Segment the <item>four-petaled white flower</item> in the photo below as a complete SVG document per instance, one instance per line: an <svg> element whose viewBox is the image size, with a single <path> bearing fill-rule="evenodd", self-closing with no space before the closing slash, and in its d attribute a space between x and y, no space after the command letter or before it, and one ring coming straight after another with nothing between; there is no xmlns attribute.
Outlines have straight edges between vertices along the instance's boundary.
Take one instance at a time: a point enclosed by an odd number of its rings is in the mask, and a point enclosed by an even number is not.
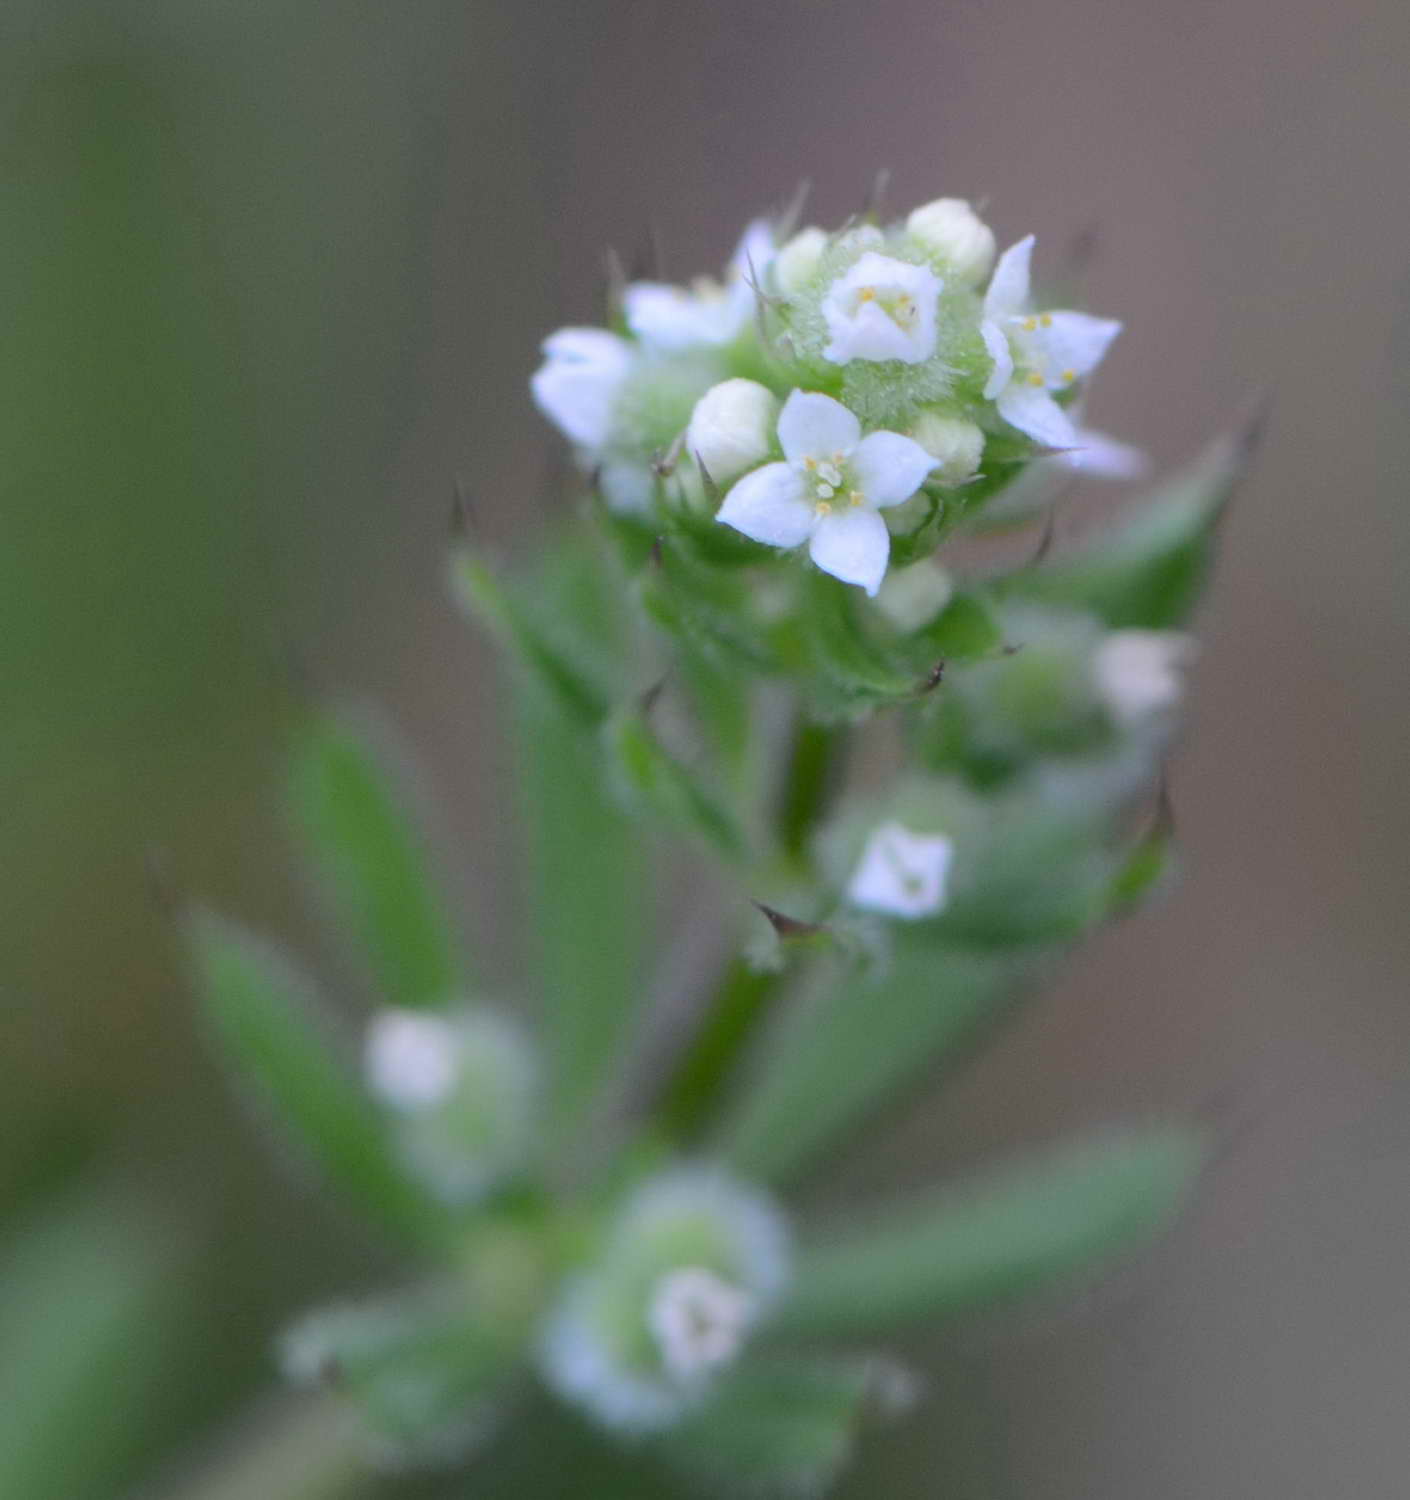
<svg viewBox="0 0 1410 1500"><path fill-rule="evenodd" d="M1100 362L1122 325L1117 321L1071 311L1032 312L1029 308L1031 255L1035 239L1031 234L1007 250L999 259L984 300L981 333L994 365L983 394L996 401L1000 415L1014 427L1048 448L1073 448L1080 442L1076 425L1052 396L1090 374Z"/></svg>
<svg viewBox="0 0 1410 1500"><path fill-rule="evenodd" d="M953 854L952 841L941 835L915 834L896 821L881 824L871 836L847 890L849 900L856 906L896 917L915 919L936 915L945 906L947 878Z"/></svg>
<svg viewBox="0 0 1410 1500"><path fill-rule="evenodd" d="M755 314L756 284L761 284L775 253L773 231L767 220L757 220L749 225L731 260L724 284L702 277L689 289L669 284L645 281L629 285L624 292L624 313L629 328L646 348L665 353L675 353L702 346L730 344L744 329Z"/></svg>
<svg viewBox="0 0 1410 1500"><path fill-rule="evenodd" d="M572 443L590 451L600 450L610 434L614 402L637 356L627 340L598 328L569 327L558 330L542 343L545 360L531 379L531 391L538 406Z"/></svg>
<svg viewBox="0 0 1410 1500"><path fill-rule="evenodd" d="M936 349L936 305L944 283L929 267L906 262L869 250L845 273L832 283L821 306L831 340L822 353L829 360L840 365L854 359L918 364L931 357Z"/></svg>
<svg viewBox="0 0 1410 1500"><path fill-rule="evenodd" d="M1115 721L1124 728L1133 728L1176 705L1184 692L1183 672L1195 654L1195 642L1182 632L1133 629L1115 631L1103 640L1093 658L1092 668L1097 689Z"/></svg>
<svg viewBox="0 0 1410 1500"><path fill-rule="evenodd" d="M687 1266L667 1272L656 1285L648 1310L648 1322L668 1374L684 1383L702 1378L735 1358L741 1348L755 1313L754 1299L744 1290L704 1267Z"/></svg>
<svg viewBox="0 0 1410 1500"><path fill-rule="evenodd" d="M756 541L789 549L808 541L811 558L820 569L875 596L886 570L890 547L889 532L877 509L901 504L915 493L936 462L916 441L896 433L881 431L862 437L859 419L842 404L820 393L795 390L786 401L777 422L777 435L786 459L755 469L732 486L716 517Z"/></svg>

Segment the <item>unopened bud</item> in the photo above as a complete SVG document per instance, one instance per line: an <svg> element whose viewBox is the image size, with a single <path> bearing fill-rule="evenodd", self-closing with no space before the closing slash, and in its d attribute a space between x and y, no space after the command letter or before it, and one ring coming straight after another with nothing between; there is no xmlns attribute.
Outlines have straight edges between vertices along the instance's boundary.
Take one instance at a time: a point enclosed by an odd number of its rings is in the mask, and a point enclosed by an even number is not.
<svg viewBox="0 0 1410 1500"><path fill-rule="evenodd" d="M828 242L828 235L818 227L808 227L796 234L784 245L775 258L773 268L776 284L782 295L791 296L810 280L816 272Z"/></svg>
<svg viewBox="0 0 1410 1500"><path fill-rule="evenodd" d="M965 418L946 414L933 409L926 409L919 414L912 426L910 434L936 461L937 467L931 476L943 484L955 485L965 482L976 473L984 448L984 434L977 424Z"/></svg>
<svg viewBox="0 0 1410 1500"><path fill-rule="evenodd" d="M716 484L727 484L768 458L778 411L777 400L767 388L751 379L735 378L713 386L695 405L686 435L686 449L697 457Z"/></svg>
<svg viewBox="0 0 1410 1500"><path fill-rule="evenodd" d="M982 281L994 263L996 247L994 234L979 218L967 201L955 198L940 198L917 208L908 216L907 229L911 236L927 249L942 257L956 278L973 286Z"/></svg>
<svg viewBox="0 0 1410 1500"><path fill-rule="evenodd" d="M938 616L953 596L954 588L952 577L943 569L927 559L907 567L890 571L882 584L875 601L877 608L899 630L910 633L928 624Z"/></svg>

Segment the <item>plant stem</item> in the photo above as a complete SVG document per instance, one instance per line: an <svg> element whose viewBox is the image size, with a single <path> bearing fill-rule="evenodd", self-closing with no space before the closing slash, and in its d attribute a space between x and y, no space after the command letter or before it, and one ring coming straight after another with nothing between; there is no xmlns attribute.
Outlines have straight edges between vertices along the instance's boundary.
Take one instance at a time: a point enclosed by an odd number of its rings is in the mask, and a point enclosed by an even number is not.
<svg viewBox="0 0 1410 1500"><path fill-rule="evenodd" d="M727 965L697 1033L662 1096L660 1106L661 1124L672 1138L688 1142L699 1135L785 977L779 972L761 972L737 957ZM836 781L838 765L846 743L846 729L814 723L798 715L781 780L776 826L779 847L791 868L805 867L810 841Z"/></svg>
<svg viewBox="0 0 1410 1500"><path fill-rule="evenodd" d="M163 1500L351 1500L371 1489L375 1476L355 1441L351 1423L331 1399L322 1396L285 1398L225 1440L192 1478L163 1492Z"/></svg>

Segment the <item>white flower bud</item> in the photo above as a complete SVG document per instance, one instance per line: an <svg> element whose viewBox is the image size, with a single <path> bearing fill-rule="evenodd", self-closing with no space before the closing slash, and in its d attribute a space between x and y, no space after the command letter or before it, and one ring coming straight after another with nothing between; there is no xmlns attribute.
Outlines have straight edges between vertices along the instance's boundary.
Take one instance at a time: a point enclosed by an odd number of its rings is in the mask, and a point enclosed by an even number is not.
<svg viewBox="0 0 1410 1500"><path fill-rule="evenodd" d="M727 484L768 459L778 408L777 400L767 388L751 379L735 378L713 386L696 404L686 433L687 450L698 458L716 483Z"/></svg>
<svg viewBox="0 0 1410 1500"><path fill-rule="evenodd" d="M1133 728L1178 704L1184 690L1183 671L1194 655L1195 644L1190 637L1178 632L1129 629L1115 632L1105 638L1093 656L1092 669L1098 691L1115 721L1124 728Z"/></svg>
<svg viewBox="0 0 1410 1500"><path fill-rule="evenodd" d="M928 249L941 256L959 280L975 286L985 278L994 262L996 247L994 235L964 199L940 198L915 209L907 219L907 229L913 238Z"/></svg>
<svg viewBox="0 0 1410 1500"><path fill-rule="evenodd" d="M796 293L816 272L828 242L828 235L819 228L809 227L794 235L777 254L773 267L776 285L783 295L790 296Z"/></svg>
<svg viewBox="0 0 1410 1500"><path fill-rule="evenodd" d="M982 429L976 424L963 417L947 415L935 410L923 410L912 425L910 435L938 462L934 477L944 484L960 484L971 478L978 469L985 441Z"/></svg>
<svg viewBox="0 0 1410 1500"><path fill-rule="evenodd" d="M950 601L954 590L953 580L945 570L927 559L905 568L890 571L876 597L876 606L897 629L908 633L919 629L936 618Z"/></svg>
<svg viewBox="0 0 1410 1500"><path fill-rule="evenodd" d="M665 1370L678 1381L690 1382L733 1360L744 1343L752 1317L753 1301L749 1294L705 1267L691 1266L669 1270L657 1283L647 1313L647 1323L657 1343Z"/></svg>
<svg viewBox="0 0 1410 1500"><path fill-rule="evenodd" d="M376 1013L369 1025L364 1048L364 1066L369 1087L378 1098L396 1110L409 1112L432 1107L444 1101L454 1088L460 1073L459 1045L454 1027L441 1015L393 1008Z"/></svg>

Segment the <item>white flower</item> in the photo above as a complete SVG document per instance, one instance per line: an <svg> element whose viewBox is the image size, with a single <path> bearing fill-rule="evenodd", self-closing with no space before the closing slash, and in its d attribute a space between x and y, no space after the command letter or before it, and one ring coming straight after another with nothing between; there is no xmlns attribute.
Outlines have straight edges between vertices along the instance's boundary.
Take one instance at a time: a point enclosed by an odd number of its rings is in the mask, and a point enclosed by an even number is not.
<svg viewBox="0 0 1410 1500"><path fill-rule="evenodd" d="M780 292L787 296L795 294L816 272L828 243L828 235L820 228L808 227L793 236L779 251L774 261L774 282Z"/></svg>
<svg viewBox="0 0 1410 1500"><path fill-rule="evenodd" d="M733 1360L741 1348L752 1320L754 1304L748 1293L705 1267L691 1266L671 1270L658 1280L647 1313L647 1323L658 1345L664 1367L677 1381L690 1382Z"/></svg>
<svg viewBox="0 0 1410 1500"><path fill-rule="evenodd" d="M984 300L982 334L994 366L983 393L987 399L996 399L999 411L1006 421L1039 443L1052 448L1072 448L1079 436L1072 420L1050 393L1064 389L1093 372L1122 326L1119 322L1072 311L1030 312L1030 262L1035 237L1030 235L1007 250L1000 258Z"/></svg>
<svg viewBox="0 0 1410 1500"><path fill-rule="evenodd" d="M1105 638L1093 656L1092 669L1097 689L1115 721L1123 727L1132 728L1176 705L1184 692L1183 671L1195 654L1194 640L1180 632L1127 629L1114 632Z"/></svg>
<svg viewBox="0 0 1410 1500"><path fill-rule="evenodd" d="M937 914L945 906L947 877L953 854L953 843L944 836L913 833L894 820L878 827L870 838L848 888L848 898L854 905L897 917L916 919Z"/></svg>
<svg viewBox="0 0 1410 1500"><path fill-rule="evenodd" d="M954 485L960 484L971 478L977 470L984 448L984 434L977 424L963 417L951 416L932 410L923 410L913 423L910 434L936 461L936 476L942 483Z"/></svg>
<svg viewBox="0 0 1410 1500"><path fill-rule="evenodd" d="M1149 466L1146 455L1140 449L1094 429L1076 426L1074 446L1070 450L1055 454L1043 461L1093 477L1116 480L1140 479L1147 471Z"/></svg>
<svg viewBox="0 0 1410 1500"><path fill-rule="evenodd" d="M934 466L934 459L913 439L884 430L862 437L860 423L852 412L825 394L794 390L780 413L776 432L786 459L752 471L732 486L716 518L757 541L788 549L808 541L811 558L820 569L875 596L885 572L889 556L890 533L876 509L897 505L911 497Z"/></svg>
<svg viewBox="0 0 1410 1500"><path fill-rule="evenodd" d="M600 448L607 439L611 425L613 405L636 356L629 342L603 329L573 327L560 329L545 340L542 346L546 359L531 379L531 391L539 408L574 443L591 451Z"/></svg>
<svg viewBox="0 0 1410 1500"><path fill-rule="evenodd" d="M441 1015L398 1009L385 1009L376 1014L369 1024L364 1047L364 1069L369 1088L383 1102L396 1109L408 1112L430 1108L444 1101L453 1090L460 1074L460 1047L455 1027Z"/></svg>
<svg viewBox="0 0 1410 1500"><path fill-rule="evenodd" d="M936 347L936 307L943 283L930 268L903 261L868 250L848 271L833 282L821 304L831 340L822 353L829 360L840 365L854 359L919 363L931 357Z"/></svg>
<svg viewBox="0 0 1410 1500"><path fill-rule="evenodd" d="M713 480L725 485L768 458L772 433L778 414L778 401L766 387L752 380L737 378L716 384L696 404L686 433L686 450L700 461Z"/></svg>
<svg viewBox="0 0 1410 1500"><path fill-rule="evenodd" d="M940 198L917 208L909 215L906 226L910 235L922 245L941 256L957 278L967 284L976 285L987 275L994 260L996 246L993 233L976 214L967 201L955 198Z"/></svg>
<svg viewBox="0 0 1410 1500"><path fill-rule="evenodd" d="M732 258L723 285L703 277L689 289L658 282L639 282L629 285L624 292L624 312L630 331L650 350L671 353L698 347L731 343L744 329L754 315L756 294L753 283L756 277L760 284L775 253L772 229L766 220L751 222Z"/></svg>

